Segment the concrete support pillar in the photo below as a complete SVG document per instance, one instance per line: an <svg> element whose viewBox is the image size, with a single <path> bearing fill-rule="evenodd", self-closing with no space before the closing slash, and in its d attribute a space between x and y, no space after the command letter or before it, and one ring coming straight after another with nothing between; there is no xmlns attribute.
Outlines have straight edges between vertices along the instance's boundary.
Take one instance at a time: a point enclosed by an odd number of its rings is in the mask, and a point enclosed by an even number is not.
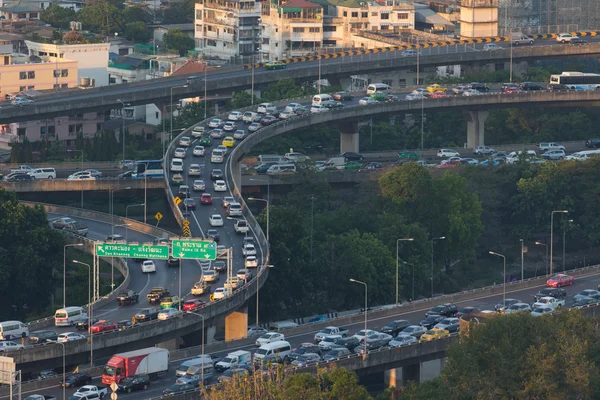
<svg viewBox="0 0 600 400"><path fill-rule="evenodd" d="M403 367L402 368L402 382L405 384L410 381L420 383L421 375L421 365L422 364L419 363L411 365Z"/></svg>
<svg viewBox="0 0 600 400"><path fill-rule="evenodd" d="M403 368L392 368L392 369L385 371L385 386L389 388L392 387L398 388L403 386L404 384L402 379L403 375Z"/></svg>
<svg viewBox="0 0 600 400"><path fill-rule="evenodd" d="M206 343L204 344L208 344L211 343L215 340L215 336L217 331L217 329L216 325L211 325L207 327L206 328L205 337Z"/></svg>
<svg viewBox="0 0 600 400"><path fill-rule="evenodd" d="M465 113L467 121L467 146L471 148L484 145L484 132L485 122L489 114L489 112L485 110L470 110Z"/></svg>
<svg viewBox="0 0 600 400"><path fill-rule="evenodd" d="M178 350L179 348L180 341L180 337L177 337L170 339L167 341L157 344L156 347L167 349L170 351Z"/></svg>
<svg viewBox="0 0 600 400"><path fill-rule="evenodd" d="M225 317L225 340L227 341L239 339L247 337L248 327L248 311L247 307L233 312Z"/></svg>
<svg viewBox="0 0 600 400"><path fill-rule="evenodd" d="M358 122L346 122L339 125L341 134L340 135L340 153L349 152L359 152L359 143Z"/></svg>
<svg viewBox="0 0 600 400"><path fill-rule="evenodd" d="M420 378L420 382L422 382L433 379L440 376L441 371L444 365L444 358L423 362L421 365Z"/></svg>

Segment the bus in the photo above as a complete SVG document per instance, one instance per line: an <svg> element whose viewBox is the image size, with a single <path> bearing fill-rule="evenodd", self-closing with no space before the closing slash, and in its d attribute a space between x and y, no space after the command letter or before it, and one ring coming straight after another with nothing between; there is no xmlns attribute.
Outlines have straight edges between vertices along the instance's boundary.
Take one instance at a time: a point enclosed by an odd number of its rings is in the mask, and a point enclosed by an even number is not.
<svg viewBox="0 0 600 400"><path fill-rule="evenodd" d="M145 160L135 161L134 168L132 174L132 179L157 178L163 178L164 176L163 161L165 160L161 159L159 160Z"/></svg>
<svg viewBox="0 0 600 400"><path fill-rule="evenodd" d="M557 84L564 85L571 90L583 91L600 90L600 75L598 74L575 72L564 72L559 75L551 75L550 80L550 84Z"/></svg>

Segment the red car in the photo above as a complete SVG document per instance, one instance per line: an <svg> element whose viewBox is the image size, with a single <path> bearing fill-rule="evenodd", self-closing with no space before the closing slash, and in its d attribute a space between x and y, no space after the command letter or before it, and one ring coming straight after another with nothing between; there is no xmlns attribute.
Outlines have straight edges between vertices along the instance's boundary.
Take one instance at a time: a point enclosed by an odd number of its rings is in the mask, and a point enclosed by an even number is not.
<svg viewBox="0 0 600 400"><path fill-rule="evenodd" d="M441 98L454 97L448 93L444 92L433 92L435 93L431 93L429 97L432 98Z"/></svg>
<svg viewBox="0 0 600 400"><path fill-rule="evenodd" d="M198 299L190 299L192 300L187 300L183 305L183 310L186 311L194 311L206 305L206 302L203 301Z"/></svg>
<svg viewBox="0 0 600 400"><path fill-rule="evenodd" d="M572 285L575 281L574 277L568 275L562 274L557 274L547 280L546 285L546 286L555 288Z"/></svg>
<svg viewBox="0 0 600 400"><path fill-rule="evenodd" d="M212 196L208 193L203 193L201 196L200 201L202 205L211 205L212 203Z"/></svg>
<svg viewBox="0 0 600 400"><path fill-rule="evenodd" d="M109 331L116 330L117 328L116 324L111 322L107 320L101 320L93 324L90 328L90 333L94 334L96 333L100 333L105 331Z"/></svg>

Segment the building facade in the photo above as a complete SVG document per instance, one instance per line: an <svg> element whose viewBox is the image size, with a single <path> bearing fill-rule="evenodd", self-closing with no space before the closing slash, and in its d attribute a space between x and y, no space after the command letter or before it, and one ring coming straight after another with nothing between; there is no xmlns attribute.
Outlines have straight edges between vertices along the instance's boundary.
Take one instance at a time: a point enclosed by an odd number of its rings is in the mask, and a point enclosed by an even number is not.
<svg viewBox="0 0 600 400"><path fill-rule="evenodd" d="M494 37L498 35L498 0L461 0L459 21L460 23L460 33L461 37L477 38L478 37Z"/></svg>

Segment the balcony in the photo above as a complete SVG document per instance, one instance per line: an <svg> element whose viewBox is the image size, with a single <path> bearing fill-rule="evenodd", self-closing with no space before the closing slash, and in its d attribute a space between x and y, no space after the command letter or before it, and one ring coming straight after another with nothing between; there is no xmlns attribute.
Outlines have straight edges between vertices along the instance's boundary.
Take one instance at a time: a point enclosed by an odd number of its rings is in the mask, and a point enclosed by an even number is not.
<svg viewBox="0 0 600 400"><path fill-rule="evenodd" d="M216 18L206 17L202 20L206 23L208 23L215 24L225 26L236 26L237 24L237 19L235 18Z"/></svg>
<svg viewBox="0 0 600 400"><path fill-rule="evenodd" d="M307 23L313 24L321 26L323 24L323 20L322 19L314 18L285 18L282 20L291 24L300 23L306 24Z"/></svg>

